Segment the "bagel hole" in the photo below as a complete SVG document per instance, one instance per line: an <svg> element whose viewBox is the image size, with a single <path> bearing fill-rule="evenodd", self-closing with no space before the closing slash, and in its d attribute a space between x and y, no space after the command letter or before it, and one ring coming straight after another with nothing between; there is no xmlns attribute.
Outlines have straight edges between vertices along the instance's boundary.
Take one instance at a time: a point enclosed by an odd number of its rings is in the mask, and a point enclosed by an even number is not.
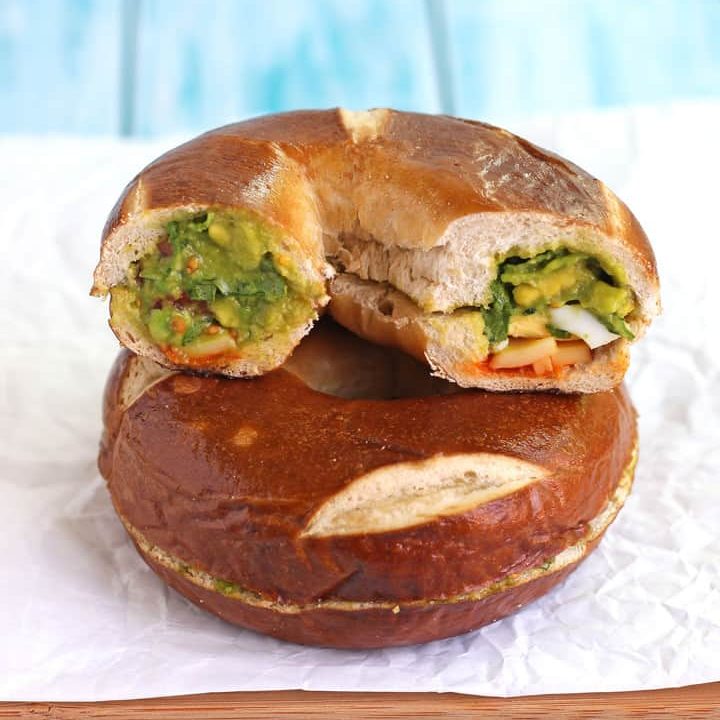
<svg viewBox="0 0 720 720"><path fill-rule="evenodd" d="M336 323L328 317L324 317L303 340L283 367L312 389L327 395L348 399L388 400L449 394L461 390L457 385L431 375L428 367L400 351L371 343L353 334Z"/></svg>

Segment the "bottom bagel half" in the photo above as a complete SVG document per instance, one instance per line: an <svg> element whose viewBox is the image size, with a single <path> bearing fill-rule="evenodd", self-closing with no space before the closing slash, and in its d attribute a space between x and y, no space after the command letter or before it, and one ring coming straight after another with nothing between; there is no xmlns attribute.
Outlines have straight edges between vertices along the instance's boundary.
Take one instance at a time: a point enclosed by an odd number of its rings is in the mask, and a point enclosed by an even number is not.
<svg viewBox="0 0 720 720"><path fill-rule="evenodd" d="M174 374L126 352L120 356L106 387L100 466L118 514L142 557L166 582L196 604L235 624L293 642L343 648L371 648L424 642L463 633L499 619L544 594L564 578L593 550L630 493L637 454L635 413L624 389L584 396L494 394L443 386L399 355L375 348L324 323L306 339L287 368L250 381Z"/></svg>

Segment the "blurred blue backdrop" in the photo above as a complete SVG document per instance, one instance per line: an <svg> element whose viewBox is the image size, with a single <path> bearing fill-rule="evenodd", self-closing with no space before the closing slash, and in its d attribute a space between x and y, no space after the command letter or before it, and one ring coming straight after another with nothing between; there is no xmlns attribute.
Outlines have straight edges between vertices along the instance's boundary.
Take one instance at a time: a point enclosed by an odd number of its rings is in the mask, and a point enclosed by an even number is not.
<svg viewBox="0 0 720 720"><path fill-rule="evenodd" d="M341 105L356 108L385 105L431 112L447 112L506 124L519 117L607 106L720 96L720 0L0 0L0 132L152 135L193 132L255 114L293 108Z"/></svg>

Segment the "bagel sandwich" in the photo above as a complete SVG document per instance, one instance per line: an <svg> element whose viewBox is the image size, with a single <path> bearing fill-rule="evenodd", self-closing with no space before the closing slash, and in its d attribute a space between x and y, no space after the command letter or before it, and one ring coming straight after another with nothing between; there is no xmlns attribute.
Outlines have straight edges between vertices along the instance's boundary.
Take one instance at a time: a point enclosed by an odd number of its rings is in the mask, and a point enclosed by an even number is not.
<svg viewBox="0 0 720 720"><path fill-rule="evenodd" d="M621 381L628 363L628 345L643 334L660 307L655 257L643 230L628 208L603 184L573 164L500 128L467 120L381 109L362 112L340 110L294 112L257 118L211 131L169 152L150 164L128 185L106 223L92 293L111 296L111 326L125 346L167 367L200 369L235 376L260 375L281 365L327 306L336 321L369 340L398 347L429 364L433 372L462 386L501 390L544 390L591 392L609 389Z"/></svg>
<svg viewBox="0 0 720 720"><path fill-rule="evenodd" d="M462 389L435 377L401 352L373 347L324 321L303 342L288 364L261 377L244 380L179 373L123 350L106 385L103 434L99 463L119 518L145 561L163 580L197 605L236 625L297 643L346 648L367 648L418 643L467 632L516 611L562 581L595 548L630 492L637 453L635 413L623 387L590 395L493 393Z"/></svg>

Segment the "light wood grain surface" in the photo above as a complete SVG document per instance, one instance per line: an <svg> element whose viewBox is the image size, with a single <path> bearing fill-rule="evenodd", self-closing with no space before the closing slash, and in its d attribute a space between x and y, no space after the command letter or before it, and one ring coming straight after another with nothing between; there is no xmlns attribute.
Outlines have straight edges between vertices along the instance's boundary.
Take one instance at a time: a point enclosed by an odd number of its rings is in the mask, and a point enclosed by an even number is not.
<svg viewBox="0 0 720 720"><path fill-rule="evenodd" d="M440 111L485 119L503 125L519 117L638 103L720 96L720 4L715 0L664 0L651 3L616 0L482 0L263 0L0 0L0 132L58 132L137 135L191 134L250 115L284 109L344 105L354 108L387 105L429 112Z"/></svg>
<svg viewBox="0 0 720 720"><path fill-rule="evenodd" d="M154 718L191 720L195 719L256 718L260 720L285 720L303 718L335 718L339 720L394 718L464 718L472 716L524 720L539 718L555 720L578 719L682 718L686 720L720 718L720 682L673 689L639 692L551 695L506 699L453 694L411 693L332 693L296 691L221 693L128 701L92 703L0 703L0 718L24 717L78 720L85 718Z"/></svg>

